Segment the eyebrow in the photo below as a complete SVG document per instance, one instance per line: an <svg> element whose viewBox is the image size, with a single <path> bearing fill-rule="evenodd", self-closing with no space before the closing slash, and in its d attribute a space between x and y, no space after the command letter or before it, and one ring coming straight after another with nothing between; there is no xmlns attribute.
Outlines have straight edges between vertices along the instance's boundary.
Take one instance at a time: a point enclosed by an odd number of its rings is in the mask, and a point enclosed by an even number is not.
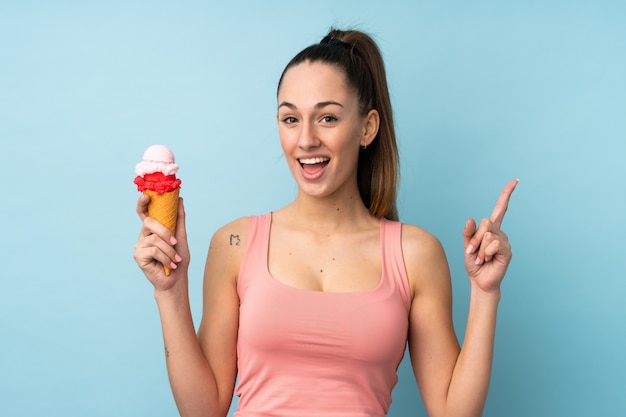
<svg viewBox="0 0 626 417"><path fill-rule="evenodd" d="M315 104L314 108L317 109L321 109L328 106L332 105L336 105L343 108L344 106L340 103L335 101L329 100L330 101L326 101L320 102ZM285 101L284 101L279 104L278 108L285 107L295 110L297 109L297 106L292 103Z"/></svg>

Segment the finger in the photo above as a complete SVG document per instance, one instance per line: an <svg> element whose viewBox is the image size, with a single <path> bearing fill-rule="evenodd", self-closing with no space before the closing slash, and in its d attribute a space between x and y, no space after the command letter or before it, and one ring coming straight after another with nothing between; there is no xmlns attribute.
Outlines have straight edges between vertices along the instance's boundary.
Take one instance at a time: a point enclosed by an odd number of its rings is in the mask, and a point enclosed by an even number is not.
<svg viewBox="0 0 626 417"><path fill-rule="evenodd" d="M183 261L183 257L186 262L189 262L189 251L187 239L186 226L186 214L184 206L184 202L183 198L179 198L178 213L177 223L176 230L176 245L175 247L177 252L175 258L175 262L179 263Z"/></svg>
<svg viewBox="0 0 626 417"><path fill-rule="evenodd" d="M511 247L507 240L503 240L495 239L488 244L485 248L484 253L484 258L481 258L482 262L488 262L500 260L503 262L508 264L512 257Z"/></svg>
<svg viewBox="0 0 626 417"><path fill-rule="evenodd" d="M186 228L185 224L186 216L184 208L184 202L182 196L178 202L178 211L176 229L176 234L180 237L176 240L180 240L182 239L186 240Z"/></svg>
<svg viewBox="0 0 626 417"><path fill-rule="evenodd" d="M136 246L136 250L148 249L148 253L154 249L153 248L169 257L173 259L176 257L176 251L173 245L156 234L152 233L142 237L137 241Z"/></svg>
<svg viewBox="0 0 626 417"><path fill-rule="evenodd" d="M464 243L464 247L466 254L470 254L470 253L474 252L475 248L474 244L471 243L472 238L476 232L476 225L475 221L470 217L466 222L466 224L463 230Z"/></svg>
<svg viewBox="0 0 626 417"><path fill-rule="evenodd" d="M509 182L504 188L500 196L497 201L493 211L490 217L490 219L497 227L501 226L504 216L507 210L510 197L517 185L520 180L516 179Z"/></svg>
<svg viewBox="0 0 626 417"><path fill-rule="evenodd" d="M473 235L469 241L466 250L466 254L468 255L474 252L476 257L475 261L477 264L481 263L484 259L485 254L484 253L485 248L492 239L492 231L494 227L493 223L488 219L483 219Z"/></svg>
<svg viewBox="0 0 626 417"><path fill-rule="evenodd" d="M169 245L174 246L177 242L177 240L170 230L160 222L151 217L145 217L143 221L143 225L140 233L140 237L144 236L148 236L154 234L166 242L169 242Z"/></svg>
<svg viewBox="0 0 626 417"><path fill-rule="evenodd" d="M493 222L489 219L483 218L477 228L474 225L474 234L464 236L466 240L465 253L470 254L479 250L483 244L483 240L486 233L492 232L494 230L494 226Z"/></svg>
<svg viewBox="0 0 626 417"><path fill-rule="evenodd" d="M489 262L496 253L498 252L500 243L491 232L486 232L483 236L481 242L480 242L476 260L475 261L476 264L481 264L484 262Z"/></svg>
<svg viewBox="0 0 626 417"><path fill-rule="evenodd" d="M466 254L470 254L474 251L480 259L484 259L484 249L490 242L498 236L503 235L503 233L490 219L484 218L475 230L475 232L470 236L466 236Z"/></svg>
<svg viewBox="0 0 626 417"><path fill-rule="evenodd" d="M163 253L158 251L154 247L144 249L144 251L138 251L135 255L135 260L139 267L145 272L147 276L154 276L161 274L169 275L169 271L178 269L178 265Z"/></svg>
<svg viewBox="0 0 626 417"><path fill-rule="evenodd" d="M148 205L150 201L150 196L144 193L142 193L138 200L136 208L136 211L139 217L142 221L149 215L148 212Z"/></svg>
<svg viewBox="0 0 626 417"><path fill-rule="evenodd" d="M176 262L177 254L175 248L155 234L151 234L139 239L136 245L134 257L136 261L142 269L148 266L156 261L172 269L176 269Z"/></svg>
<svg viewBox="0 0 626 417"><path fill-rule="evenodd" d="M477 257L482 261L489 262L496 257L500 258L509 259L511 258L511 247L507 235L501 231L496 232L487 232L483 237Z"/></svg>

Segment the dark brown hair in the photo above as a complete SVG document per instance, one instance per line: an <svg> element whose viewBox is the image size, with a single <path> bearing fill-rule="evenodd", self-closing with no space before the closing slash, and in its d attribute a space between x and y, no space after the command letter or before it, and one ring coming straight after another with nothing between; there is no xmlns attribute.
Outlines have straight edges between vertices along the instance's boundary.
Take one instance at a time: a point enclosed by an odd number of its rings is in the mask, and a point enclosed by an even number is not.
<svg viewBox="0 0 626 417"><path fill-rule="evenodd" d="M362 199L371 214L379 218L384 217L390 220L398 220L396 200L399 171L399 160L391 105L383 59L377 44L369 35L360 31L332 29L319 43L309 46L296 55L286 66L278 84L279 90L286 70L303 62L321 62L336 66L345 73L348 83L354 90L358 97L362 114L366 114L373 109L377 110L380 118L380 127L374 140L360 154L357 173L358 188Z"/></svg>

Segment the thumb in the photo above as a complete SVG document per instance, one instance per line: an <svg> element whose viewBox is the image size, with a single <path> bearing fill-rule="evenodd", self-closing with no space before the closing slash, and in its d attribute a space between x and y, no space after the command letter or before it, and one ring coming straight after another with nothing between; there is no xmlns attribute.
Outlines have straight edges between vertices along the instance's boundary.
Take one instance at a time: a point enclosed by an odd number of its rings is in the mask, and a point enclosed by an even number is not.
<svg viewBox="0 0 626 417"><path fill-rule="evenodd" d="M470 248L471 244L471 240L476 232L476 225L475 221L470 217L466 222L464 229L463 227L464 248L467 254L473 252L475 248L473 247Z"/></svg>
<svg viewBox="0 0 626 417"><path fill-rule="evenodd" d="M187 236L186 231L186 224L185 217L184 202L182 196L178 201L178 210L176 226L176 238L178 242L182 239L186 240Z"/></svg>
<svg viewBox="0 0 626 417"><path fill-rule="evenodd" d="M478 271L479 267L476 263L478 255L478 251L477 244L472 241L472 240L475 235L477 230L475 221L469 217L463 230L464 246L464 259L466 270L469 276L473 276Z"/></svg>

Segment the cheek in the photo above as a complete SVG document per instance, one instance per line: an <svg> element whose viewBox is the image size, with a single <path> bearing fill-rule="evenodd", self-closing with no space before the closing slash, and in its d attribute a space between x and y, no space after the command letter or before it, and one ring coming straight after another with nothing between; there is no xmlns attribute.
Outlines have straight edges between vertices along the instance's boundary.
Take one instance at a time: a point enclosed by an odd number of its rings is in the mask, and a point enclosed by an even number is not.
<svg viewBox="0 0 626 417"><path fill-rule="evenodd" d="M286 154L292 147L293 145L292 134L291 136L287 130L283 128L279 128L278 133L281 147Z"/></svg>
<svg viewBox="0 0 626 417"><path fill-rule="evenodd" d="M279 138L282 151L287 165L291 171L296 170L300 168L300 164L294 157L297 147L297 138L289 131L285 129L284 131L279 131Z"/></svg>
<svg viewBox="0 0 626 417"><path fill-rule="evenodd" d="M358 157L360 151L361 145L361 134L353 130L346 135L346 136L342 142L342 151L347 153L347 154L353 156Z"/></svg>

